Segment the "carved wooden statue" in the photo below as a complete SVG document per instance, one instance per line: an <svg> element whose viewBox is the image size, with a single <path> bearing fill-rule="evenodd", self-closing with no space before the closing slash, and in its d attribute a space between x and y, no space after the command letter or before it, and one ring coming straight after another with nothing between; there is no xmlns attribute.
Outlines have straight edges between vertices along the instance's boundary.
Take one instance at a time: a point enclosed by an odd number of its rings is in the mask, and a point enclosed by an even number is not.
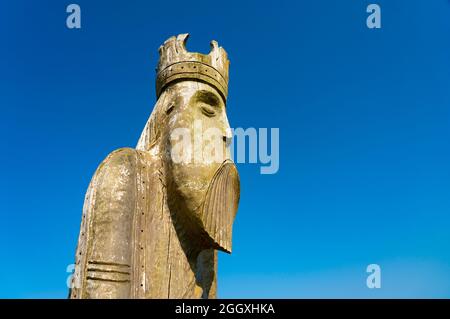
<svg viewBox="0 0 450 319"><path fill-rule="evenodd" d="M76 256L76 264L69 298L216 298L217 266L217 250L231 252L232 225L236 214L239 198L239 177L235 166L230 158L228 146L230 130L225 108L227 95L229 62L225 50L215 41L211 41L211 51L208 55L187 52L185 44L189 34L169 38L159 49L160 57L157 73L156 88L157 102L135 149L125 148L114 151L100 164L91 181L86 195ZM213 138L204 138L207 130L218 133L219 147L210 148ZM190 133L188 140L181 141L177 133Z"/></svg>

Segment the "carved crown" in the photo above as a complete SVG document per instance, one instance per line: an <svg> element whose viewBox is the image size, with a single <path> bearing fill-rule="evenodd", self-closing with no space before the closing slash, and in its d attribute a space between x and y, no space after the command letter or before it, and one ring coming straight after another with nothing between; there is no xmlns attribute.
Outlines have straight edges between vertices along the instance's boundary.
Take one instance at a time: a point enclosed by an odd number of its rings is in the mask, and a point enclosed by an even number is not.
<svg viewBox="0 0 450 319"><path fill-rule="evenodd" d="M221 47L214 40L210 42L211 48L209 54L196 53L187 51L185 45L190 34L181 34L177 36L173 36L167 40L159 48L160 57L157 69L156 88L157 98L170 83L180 80L194 80L208 83L217 89L226 102L228 92L229 68L229 62L226 51Z"/></svg>

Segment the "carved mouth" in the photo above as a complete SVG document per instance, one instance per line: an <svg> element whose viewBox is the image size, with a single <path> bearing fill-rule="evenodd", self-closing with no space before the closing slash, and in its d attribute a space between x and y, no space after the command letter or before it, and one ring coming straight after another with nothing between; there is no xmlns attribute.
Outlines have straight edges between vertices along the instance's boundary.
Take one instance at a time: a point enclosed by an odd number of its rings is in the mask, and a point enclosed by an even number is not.
<svg viewBox="0 0 450 319"><path fill-rule="evenodd" d="M235 164L230 161L225 161L215 174L208 189L200 216L204 229L210 238L214 243L215 248L230 253L232 249L232 228L234 219L237 211L240 194L240 185L239 176Z"/></svg>

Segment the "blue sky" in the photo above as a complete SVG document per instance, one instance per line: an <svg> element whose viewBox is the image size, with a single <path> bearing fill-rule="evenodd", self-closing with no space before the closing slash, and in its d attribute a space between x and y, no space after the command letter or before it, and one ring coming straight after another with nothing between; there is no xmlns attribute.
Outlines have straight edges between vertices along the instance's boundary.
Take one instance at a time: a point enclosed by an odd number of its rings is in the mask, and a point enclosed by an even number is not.
<svg viewBox="0 0 450 319"><path fill-rule="evenodd" d="M219 297L356 297L450 297L450 2L445 0L421 1L281 1L171 2L169 6L162 1L76 1L82 8L82 29L72 31L65 27L67 1L31 1L18 0L0 2L0 136L2 145L0 195L0 239L1 243L0 298L63 298L67 296L66 267L73 262L84 194L96 167L110 151L125 146L134 146L155 102L154 81L158 46L170 36L187 32L191 34L187 47L192 51L209 52L209 40L216 39L227 51L231 60L228 115L232 127L280 128L280 171L273 175L261 175L256 164L238 164L241 180L241 201L234 229L233 255L220 254L219 273ZM366 6L371 3L381 4L383 28L373 31L366 27ZM366 288L366 266L373 263L380 264L382 271L382 288L373 290Z"/></svg>

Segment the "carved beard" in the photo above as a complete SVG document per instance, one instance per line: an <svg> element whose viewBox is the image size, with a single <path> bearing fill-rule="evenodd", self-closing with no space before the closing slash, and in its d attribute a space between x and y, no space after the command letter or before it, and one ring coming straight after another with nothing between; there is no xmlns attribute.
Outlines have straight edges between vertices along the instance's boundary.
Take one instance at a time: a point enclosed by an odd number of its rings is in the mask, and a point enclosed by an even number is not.
<svg viewBox="0 0 450 319"><path fill-rule="evenodd" d="M237 210L240 192L240 185L238 173L234 163L228 160L221 164L214 174L210 181L200 205L193 209L188 209L186 193L177 191L172 179L171 187L173 196L168 195L168 202L173 220L179 236L186 245L187 250L195 252L204 249L217 249L231 254L232 242L232 226Z"/></svg>
<svg viewBox="0 0 450 319"><path fill-rule="evenodd" d="M239 176L235 164L229 161L225 161L219 168L214 175L206 193L205 199L200 212L200 218L203 228L206 232L210 240L212 240L214 248L230 253L232 249L232 228L234 219L237 211L240 194L240 185Z"/></svg>

